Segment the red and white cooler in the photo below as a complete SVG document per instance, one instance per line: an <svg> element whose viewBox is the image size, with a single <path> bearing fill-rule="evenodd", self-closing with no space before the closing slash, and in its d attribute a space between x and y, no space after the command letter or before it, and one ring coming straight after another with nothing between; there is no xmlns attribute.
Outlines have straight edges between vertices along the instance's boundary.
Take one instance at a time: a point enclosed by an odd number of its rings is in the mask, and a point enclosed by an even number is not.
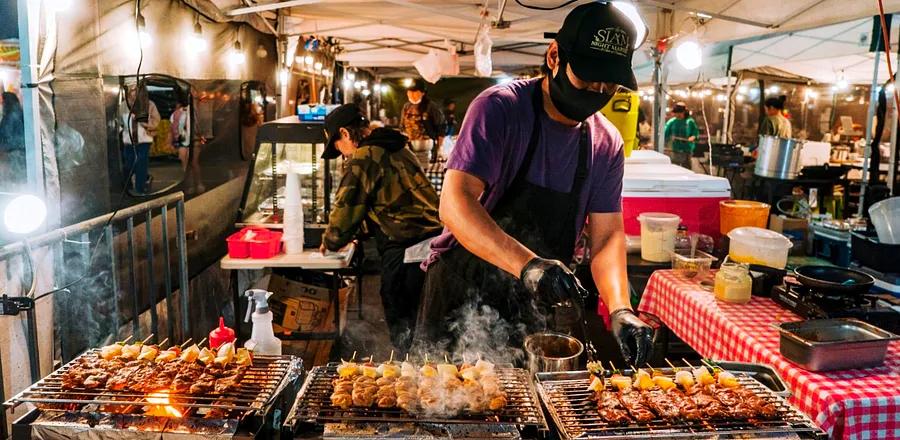
<svg viewBox="0 0 900 440"><path fill-rule="evenodd" d="M729 181L725 178L695 173L679 166L665 163L626 163L624 172L623 195L623 212L626 235L640 236L640 225L636 217L645 212L663 212L679 215L690 233L698 232L718 239L721 235L719 229L719 201L731 199L731 190Z"/></svg>

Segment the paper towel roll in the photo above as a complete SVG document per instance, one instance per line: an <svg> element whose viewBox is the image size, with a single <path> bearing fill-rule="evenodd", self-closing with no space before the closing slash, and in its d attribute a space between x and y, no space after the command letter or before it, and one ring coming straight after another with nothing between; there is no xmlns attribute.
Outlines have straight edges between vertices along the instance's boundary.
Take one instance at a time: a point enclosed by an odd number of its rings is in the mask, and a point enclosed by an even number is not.
<svg viewBox="0 0 900 440"><path fill-rule="evenodd" d="M285 246L285 253L290 254L297 254L302 253L304 241L304 223L301 190L300 185L300 175L296 172L295 168L292 166L287 169L286 177L285 196L285 205L283 213L283 236L282 240Z"/></svg>

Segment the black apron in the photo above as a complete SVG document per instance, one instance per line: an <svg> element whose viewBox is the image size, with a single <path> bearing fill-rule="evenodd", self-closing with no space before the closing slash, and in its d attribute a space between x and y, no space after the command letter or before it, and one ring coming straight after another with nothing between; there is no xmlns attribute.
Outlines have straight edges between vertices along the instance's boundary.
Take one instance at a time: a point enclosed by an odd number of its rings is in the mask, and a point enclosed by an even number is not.
<svg viewBox="0 0 900 440"><path fill-rule="evenodd" d="M460 244L443 254L428 268L416 330L416 339L425 348L436 342L453 352L466 350L467 339L459 337L467 331L467 326L480 325L497 326L486 331L497 338L491 341L497 346L521 347L524 336L547 328L548 312L537 307L531 296L522 286L517 278L474 255ZM571 189L569 193L557 191L530 183L526 178L541 135L542 90L539 82L532 97L535 118L533 129L524 159L509 187L490 214L501 229L540 257L559 260L566 264L572 261L575 244L576 224L581 192L586 180L589 142L586 122L582 124L578 150L578 161ZM499 323L489 317L494 312L484 307L494 309L505 322Z"/></svg>

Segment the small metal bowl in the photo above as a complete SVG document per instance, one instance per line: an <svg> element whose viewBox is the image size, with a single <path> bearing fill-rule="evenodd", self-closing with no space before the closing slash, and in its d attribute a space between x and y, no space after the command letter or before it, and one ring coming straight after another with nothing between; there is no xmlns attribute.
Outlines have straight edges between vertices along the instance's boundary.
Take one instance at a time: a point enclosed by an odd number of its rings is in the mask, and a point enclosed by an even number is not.
<svg viewBox="0 0 900 440"><path fill-rule="evenodd" d="M531 373L546 372L573 371L578 369L580 357L584 349L582 342L571 336L554 332L544 332L530 335L525 338L524 345L527 356L527 367Z"/></svg>

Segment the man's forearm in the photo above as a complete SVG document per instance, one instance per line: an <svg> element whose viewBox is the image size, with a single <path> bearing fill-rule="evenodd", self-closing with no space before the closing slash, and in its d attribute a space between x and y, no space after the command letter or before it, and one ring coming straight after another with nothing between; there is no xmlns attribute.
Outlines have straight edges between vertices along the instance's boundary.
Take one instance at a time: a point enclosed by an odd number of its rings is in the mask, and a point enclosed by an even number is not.
<svg viewBox="0 0 900 440"><path fill-rule="evenodd" d="M536 255L501 229L478 201L479 194L475 194L462 188L458 191L447 191L446 185L456 186L455 179L476 179L476 178L451 169L448 173L448 179L441 197L440 210L441 219L461 245L480 258L518 278L524 266Z"/></svg>
<svg viewBox="0 0 900 440"><path fill-rule="evenodd" d="M600 297L607 306L610 312L623 308L631 308L627 274L625 235L623 231L615 231L604 237L591 237L592 243L592 249L591 272Z"/></svg>

